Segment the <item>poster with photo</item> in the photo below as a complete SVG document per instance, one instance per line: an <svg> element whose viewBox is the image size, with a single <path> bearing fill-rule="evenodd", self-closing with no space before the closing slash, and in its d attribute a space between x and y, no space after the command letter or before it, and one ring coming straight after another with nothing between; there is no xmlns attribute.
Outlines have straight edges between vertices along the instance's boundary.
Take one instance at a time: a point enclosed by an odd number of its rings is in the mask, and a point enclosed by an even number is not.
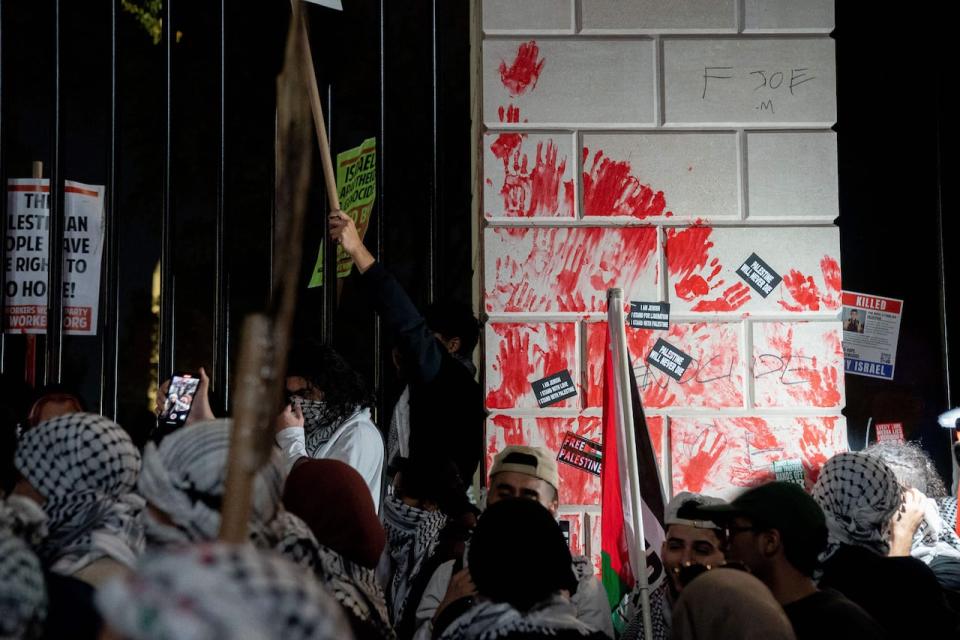
<svg viewBox="0 0 960 640"><path fill-rule="evenodd" d="M846 373L889 380L893 380L903 301L895 299L860 293L844 291L842 295L841 321L843 330L843 344Z"/></svg>

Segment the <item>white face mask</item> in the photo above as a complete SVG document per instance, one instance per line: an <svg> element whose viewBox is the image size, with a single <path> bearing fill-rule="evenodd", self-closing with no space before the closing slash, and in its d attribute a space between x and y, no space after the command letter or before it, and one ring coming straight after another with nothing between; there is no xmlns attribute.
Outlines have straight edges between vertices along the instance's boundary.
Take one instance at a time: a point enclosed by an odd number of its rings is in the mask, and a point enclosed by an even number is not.
<svg viewBox="0 0 960 640"><path fill-rule="evenodd" d="M146 542L149 547L160 548L188 544L192 542L185 532L176 527L164 523L158 520L149 509L145 509L143 513L143 518Z"/></svg>

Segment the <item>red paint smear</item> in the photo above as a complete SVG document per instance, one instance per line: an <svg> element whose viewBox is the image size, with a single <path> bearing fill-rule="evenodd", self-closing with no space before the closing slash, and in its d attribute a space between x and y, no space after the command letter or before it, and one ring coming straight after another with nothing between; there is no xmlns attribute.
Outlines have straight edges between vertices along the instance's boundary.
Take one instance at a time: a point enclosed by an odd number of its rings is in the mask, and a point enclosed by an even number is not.
<svg viewBox="0 0 960 640"><path fill-rule="evenodd" d="M827 309L835 309L839 307L840 279L840 271L838 263L832 258L827 255L819 262L824 282L828 291L821 292L817 286L812 276L807 276L796 270L791 270L783 279L784 287L797 304L792 304L782 299L778 301L784 309L795 312L820 310L821 302Z"/></svg>
<svg viewBox="0 0 960 640"><path fill-rule="evenodd" d="M778 447L778 442L765 419L761 418L735 418L731 420L735 426L748 432L752 435L749 444L756 449L770 449Z"/></svg>
<svg viewBox="0 0 960 640"><path fill-rule="evenodd" d="M503 161L505 170L506 170L510 157L521 147L523 137L520 133L501 133L491 145L490 148L495 157Z"/></svg>
<svg viewBox="0 0 960 640"><path fill-rule="evenodd" d="M668 270L671 275L683 277L703 268L709 259L709 249L715 245L708 240L712 232L712 228L708 226L695 226L683 229L668 229L667 234L666 252Z"/></svg>
<svg viewBox="0 0 960 640"><path fill-rule="evenodd" d="M829 449L830 440L827 436L827 432L833 430L836 418L825 418L824 423L818 424L810 419L799 419L803 429L800 445L802 456L802 462L806 472L807 481L812 485L817 480L820 470L829 457L824 453L824 449Z"/></svg>
<svg viewBox="0 0 960 640"><path fill-rule="evenodd" d="M721 297L713 300L702 300L692 307L692 311L703 312L727 312L736 310L742 306L751 299L750 290L744 283L736 283L724 290Z"/></svg>
<svg viewBox="0 0 960 640"><path fill-rule="evenodd" d="M819 407L837 407L841 401L840 383L838 367L829 364L818 369L816 357L809 358L804 351L794 345L794 335L792 325L785 323L771 324L767 332L766 341L769 346L783 361L781 365L783 369L779 372L768 373L770 378L782 377L786 376L791 380L791 384L784 384L787 393L801 404ZM842 348L839 337L835 331L825 331L819 343L827 346L824 355L839 363L842 356Z"/></svg>
<svg viewBox="0 0 960 640"><path fill-rule="evenodd" d="M504 312L560 311L569 312L604 311L606 304L606 291L592 288L591 281L598 274L606 281L615 282L629 290L634 283L649 277L649 263L656 250L656 232L649 228L634 228L614 229L594 227L574 228L527 228L513 231L518 242L528 234L532 235L526 254L515 256L507 255L497 259L494 282L487 293L487 299ZM503 240L507 239L500 228L495 233Z"/></svg>
<svg viewBox="0 0 960 640"><path fill-rule="evenodd" d="M700 435L694 448L695 452L685 461L679 463L680 475L682 479L682 489L696 493L702 491L707 478L716 463L728 447L725 437L721 433L710 448L705 448L708 433L705 429Z"/></svg>
<svg viewBox="0 0 960 640"><path fill-rule="evenodd" d="M650 186L642 184L638 178L631 174L630 162L613 160L603 157L603 151L596 151L590 170L583 173L584 202L584 216L629 216L641 219L664 215L665 199L662 191L654 191ZM589 153L588 148L583 148L584 164Z"/></svg>
<svg viewBox="0 0 960 640"><path fill-rule="evenodd" d="M492 367L494 371L499 371L501 375L501 382L499 387L488 392L486 400L487 406L491 408L510 408L516 406L517 400L530 391L530 382L535 368L529 356L530 335L529 325L502 325L494 324L490 327L500 337L499 352Z"/></svg>
<svg viewBox="0 0 960 640"><path fill-rule="evenodd" d="M561 180L566 170L566 158L558 162L558 148L551 139L547 144L545 154L542 143L538 143L535 164L532 169L528 169L528 156L520 151L519 145L513 152L513 162L504 161L504 182L500 192L504 200L504 210L509 215L528 217L536 215L559 215L560 211ZM565 215L572 215L573 207L573 187L571 179L564 184L564 192Z"/></svg>
<svg viewBox="0 0 960 640"><path fill-rule="evenodd" d="M568 358L568 354L574 354L576 349L576 338L574 324L549 324L545 326L547 350L538 345L534 347L534 357L540 364L543 377L571 367ZM569 406L567 401L553 405L558 407Z"/></svg>
<svg viewBox="0 0 960 640"><path fill-rule="evenodd" d="M539 57L539 49L535 40L520 45L515 60L508 68L506 61L502 61L499 67L501 82L511 95L515 97L523 94L529 89L535 88L536 84L545 64L546 60Z"/></svg>

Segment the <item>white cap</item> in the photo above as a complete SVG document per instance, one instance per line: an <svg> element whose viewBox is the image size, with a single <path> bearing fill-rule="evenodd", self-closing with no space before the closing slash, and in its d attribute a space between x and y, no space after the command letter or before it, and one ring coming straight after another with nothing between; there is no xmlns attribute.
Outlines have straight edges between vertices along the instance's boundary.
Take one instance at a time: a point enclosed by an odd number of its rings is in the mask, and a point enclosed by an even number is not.
<svg viewBox="0 0 960 640"><path fill-rule="evenodd" d="M665 507L664 526L676 525L685 525L703 529L721 529L722 527L710 520L694 520L682 518L678 515L681 507L688 505L693 506L709 506L726 504L726 501L715 497L687 492L681 492L674 496Z"/></svg>

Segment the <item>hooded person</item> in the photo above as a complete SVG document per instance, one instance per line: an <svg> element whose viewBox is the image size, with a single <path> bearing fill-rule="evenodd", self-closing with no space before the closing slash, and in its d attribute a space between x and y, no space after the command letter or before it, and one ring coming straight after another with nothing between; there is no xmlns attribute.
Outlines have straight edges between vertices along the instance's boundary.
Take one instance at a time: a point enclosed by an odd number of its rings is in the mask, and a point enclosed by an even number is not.
<svg viewBox="0 0 960 640"><path fill-rule="evenodd" d="M839 591L871 615L891 637L910 637L916 630L917 621L922 621L925 632L932 637L954 637L958 630L958 618L946 602L943 591L929 567L909 555L910 544L922 511L901 488L893 471L879 458L861 452L836 454L824 464L811 494L824 513L828 532L826 549L821 556L821 574L818 587Z"/></svg>
<svg viewBox="0 0 960 640"><path fill-rule="evenodd" d="M496 455L490 471L486 504L490 506L507 499L524 499L537 501L556 517L559 506L559 474L555 455L545 448L510 444ZM463 608L475 591L471 581L469 568L465 567L462 555L437 567L425 589L416 612L417 632L416 639L425 639L443 630L433 624L448 606ZM584 555L572 556L571 567L578 580L578 587L571 599L579 619L588 626L603 632L609 637L613 637L613 626L606 594L600 582L595 575L592 560Z"/></svg>
<svg viewBox="0 0 960 640"><path fill-rule="evenodd" d="M771 593L760 580L746 572L734 569L719 568L705 572L693 579L680 595L673 613L671 638L678 640L711 640L718 637L727 640L796 640L789 620Z"/></svg>
<svg viewBox="0 0 960 640"><path fill-rule="evenodd" d="M48 535L34 548L45 567L52 572L76 577L96 586L112 574L132 568L145 543L141 515L145 501L134 493L141 464L140 455L127 433L116 423L100 415L84 413L70 413L39 424L22 435L15 456L15 466L20 476L13 493L33 498L48 515Z"/></svg>
<svg viewBox="0 0 960 640"><path fill-rule="evenodd" d="M40 561L31 548L31 544L40 540L46 532L46 516L34 502L20 496L12 496L7 501L0 500L0 638L23 639L40 638L47 612L47 596L43 572Z"/></svg>
<svg viewBox="0 0 960 640"><path fill-rule="evenodd" d="M181 429L164 438L159 445L148 443L144 451L143 468L138 484L140 493L147 502L144 518L148 546L156 547L187 544L214 540L218 535L221 519L220 511L225 489L230 440L231 421L226 419L201 422ZM248 527L251 541L259 548L275 548L296 561L306 562L316 544L307 526L298 518L282 509L280 501L283 484L283 473L278 456L274 456L257 474L253 485L251 511Z"/></svg>
<svg viewBox="0 0 960 640"><path fill-rule="evenodd" d="M666 504L664 516L665 536L660 555L667 575L660 585L650 593L651 622L654 640L665 640L670 637L673 607L684 587L681 574L684 569L695 564L707 569L723 565L726 560L722 549L725 538L723 527L708 517L697 516L694 512L698 507L726 504L723 500L710 496L681 491ZM641 596L638 584L616 611L614 617L620 621L623 629L619 637L623 640L636 640L645 638L640 601Z"/></svg>
<svg viewBox="0 0 960 640"><path fill-rule="evenodd" d="M442 640L472 640L500 638L522 639L543 637L604 639L606 635L578 619L569 596L577 591L578 579L571 567L572 560L566 540L554 516L539 503L531 500L506 500L489 506L481 516L468 551L469 564L477 592L475 604L448 624L440 624Z"/></svg>
<svg viewBox="0 0 960 640"><path fill-rule="evenodd" d="M348 640L353 636L338 605L303 568L274 553L249 546L207 543L146 554L136 572L108 583L97 592L96 601L108 629L104 637L131 640L263 640L270 638L289 640Z"/></svg>
<svg viewBox="0 0 960 640"><path fill-rule="evenodd" d="M456 551L458 540L464 537L464 529L472 526L475 518L465 494L465 489L454 464L446 459L407 459L401 458L395 467L393 492L385 498L381 517L387 537L387 543L377 569L377 575L387 594L387 601L393 623L401 638L411 635L400 630L410 623L433 566L450 558Z"/></svg>
<svg viewBox="0 0 960 640"><path fill-rule="evenodd" d="M375 569L386 542L384 529L377 517L373 502L362 477L351 466L336 460L316 460L302 459L296 464L286 480L283 496L284 507L308 524L319 545L310 563L319 582L342 606L357 640L392 639L396 637L390 622L384 592L376 580Z"/></svg>
<svg viewBox="0 0 960 640"><path fill-rule="evenodd" d="M306 341L291 348L285 385L291 402L278 418L276 426L276 441L283 455L285 471L289 473L297 459L304 458L340 460L357 470L365 480L376 507L379 511L383 476L384 452L383 436L372 420L371 411L374 399L363 378L333 349L314 341Z"/></svg>

